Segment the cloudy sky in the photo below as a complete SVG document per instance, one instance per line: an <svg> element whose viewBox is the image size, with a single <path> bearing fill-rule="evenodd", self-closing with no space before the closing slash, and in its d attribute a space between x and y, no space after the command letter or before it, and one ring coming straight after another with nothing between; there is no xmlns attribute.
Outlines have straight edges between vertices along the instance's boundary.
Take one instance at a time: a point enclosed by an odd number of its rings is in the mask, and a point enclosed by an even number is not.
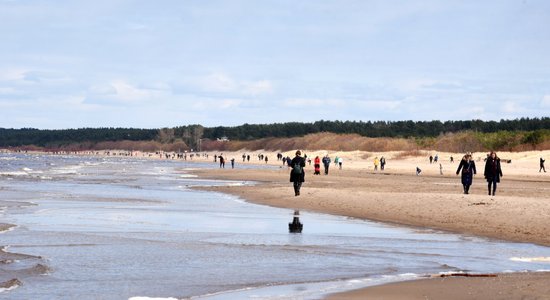
<svg viewBox="0 0 550 300"><path fill-rule="evenodd" d="M550 0L468 0L462 1L354 0L238 0L148 1L114 0L72 1L0 0L0 127L53 129L91 127L123 127L154 128L196 124L208 126L323 120L490 120L550 116Z"/></svg>

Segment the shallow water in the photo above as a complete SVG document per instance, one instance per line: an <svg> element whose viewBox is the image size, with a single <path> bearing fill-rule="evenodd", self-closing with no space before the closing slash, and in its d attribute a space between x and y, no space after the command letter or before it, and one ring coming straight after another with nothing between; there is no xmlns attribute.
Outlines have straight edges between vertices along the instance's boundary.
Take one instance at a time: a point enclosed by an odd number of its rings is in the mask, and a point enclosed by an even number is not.
<svg viewBox="0 0 550 300"><path fill-rule="evenodd" d="M7 251L38 256L49 269L47 275L23 277L23 286L0 294L1 299L126 299L133 296L166 297L179 298L205 296L212 299L266 298L271 299L316 299L327 293L410 276L443 272L495 272L550 269L549 263L516 261L510 258L550 256L550 248L530 244L512 243L427 230L400 227L328 215L300 212L304 230L302 234L288 234L288 224L292 219L293 211L251 204L229 195L191 190L191 186L251 183L205 180L194 178L185 173L185 168L218 168L214 163L187 163L179 161L142 160L134 158L107 158L11 154L0 154L0 200L32 202L36 205L18 209L10 208L2 213L2 222L17 224L18 228L0 235L0 245L10 245ZM27 267L35 263L22 259L3 268L12 269Z"/></svg>

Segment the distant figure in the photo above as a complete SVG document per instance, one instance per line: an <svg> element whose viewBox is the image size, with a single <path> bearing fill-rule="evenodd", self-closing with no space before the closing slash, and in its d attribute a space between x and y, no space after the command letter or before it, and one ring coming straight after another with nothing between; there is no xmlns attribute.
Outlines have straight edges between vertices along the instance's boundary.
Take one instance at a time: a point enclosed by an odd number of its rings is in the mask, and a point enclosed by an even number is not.
<svg viewBox="0 0 550 300"><path fill-rule="evenodd" d="M250 155L247 155L247 162L251 161L250 160Z"/></svg>
<svg viewBox="0 0 550 300"><path fill-rule="evenodd" d="M381 170L384 170L386 162L385 158L382 156L380 159L380 164Z"/></svg>
<svg viewBox="0 0 550 300"><path fill-rule="evenodd" d="M325 175L328 175L329 171L329 167L331 162L331 160L328 155L328 154L324 156L322 160L324 167L324 171Z"/></svg>
<svg viewBox="0 0 550 300"><path fill-rule="evenodd" d="M283 156L282 161L283 166L286 165L286 161L287 159L288 158L284 157Z"/></svg>
<svg viewBox="0 0 550 300"><path fill-rule="evenodd" d="M214 156L214 162L217 162L217 159L218 157L216 153Z"/></svg>
<svg viewBox="0 0 550 300"><path fill-rule="evenodd" d="M231 164L231 168L234 169L235 159L233 158L230 160Z"/></svg>
<svg viewBox="0 0 550 300"><path fill-rule="evenodd" d="M418 167L416 167L416 174L417 176L420 175L421 171L422 170Z"/></svg>
<svg viewBox="0 0 550 300"><path fill-rule="evenodd" d="M434 158L434 163L437 163L438 161L438 154L436 154Z"/></svg>
<svg viewBox="0 0 550 300"><path fill-rule="evenodd" d="M295 196L299 196L302 183L305 182L305 171L304 173L305 162L304 158L301 157L301 152L299 149L297 152L296 150L296 155L292 160L290 164L291 169L290 176L290 182L293 182L294 192L295 190Z"/></svg>
<svg viewBox="0 0 550 300"><path fill-rule="evenodd" d="M450 162L453 163L454 161L454 160L453 156L450 156Z"/></svg>
<svg viewBox="0 0 550 300"><path fill-rule="evenodd" d="M265 156L265 161L266 165L268 162L268 158L269 157Z"/></svg>
<svg viewBox="0 0 550 300"><path fill-rule="evenodd" d="M342 170L342 167L344 159L341 157L340 157L338 161L339 169Z"/></svg>
<svg viewBox="0 0 550 300"><path fill-rule="evenodd" d="M242 157L244 163L246 159L246 154L243 154Z"/></svg>
<svg viewBox="0 0 550 300"><path fill-rule="evenodd" d="M430 154L429 159L430 164L432 164L433 160L433 156L431 155Z"/></svg>
<svg viewBox="0 0 550 300"><path fill-rule="evenodd" d="M223 156L221 155L218 156L219 160L220 168L225 168L225 160Z"/></svg>
<svg viewBox="0 0 550 300"><path fill-rule="evenodd" d="M462 159L460 163L456 172L456 175L458 175L462 169L461 181L463 186L463 190L464 194L469 194L469 189L473 182L473 175L477 173L475 163L470 152L467 152Z"/></svg>
<svg viewBox="0 0 550 300"><path fill-rule="evenodd" d="M334 164L335 162L335 166L337 166L339 161L339 157L337 155L335 158Z"/></svg>
<svg viewBox="0 0 550 300"><path fill-rule="evenodd" d="M320 164L321 160L320 160L319 156L316 156L314 160L314 175L320 175Z"/></svg>
<svg viewBox="0 0 550 300"><path fill-rule="evenodd" d="M540 161L540 167L539 172L541 172L541 170L545 170L543 171L546 172L544 164L545 161L541 156Z"/></svg>
<svg viewBox="0 0 550 300"><path fill-rule="evenodd" d="M439 165L440 171L440 175L443 175L443 168L441 162Z"/></svg>
<svg viewBox="0 0 550 300"><path fill-rule="evenodd" d="M377 171L378 169L379 161L378 157L375 157L374 160L374 171Z"/></svg>
<svg viewBox="0 0 550 300"><path fill-rule="evenodd" d="M497 185L500 181L500 177L503 176L501 168L500 160L494 151L491 151L487 159L485 167L484 175L488 183L488 194L491 195L491 184L492 186L492 195L495 196Z"/></svg>
<svg viewBox="0 0 550 300"><path fill-rule="evenodd" d="M308 165L311 165L311 160L309 157L307 160Z"/></svg>

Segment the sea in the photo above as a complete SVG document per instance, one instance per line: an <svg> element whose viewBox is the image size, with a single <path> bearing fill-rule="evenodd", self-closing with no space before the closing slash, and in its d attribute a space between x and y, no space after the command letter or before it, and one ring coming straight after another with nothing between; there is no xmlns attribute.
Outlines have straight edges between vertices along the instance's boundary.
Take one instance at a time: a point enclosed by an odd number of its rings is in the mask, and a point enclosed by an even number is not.
<svg viewBox="0 0 550 300"><path fill-rule="evenodd" d="M12 254L13 258L0 261L0 282L16 279L9 287L0 288L0 299L317 299L321 299L329 294L388 282L422 278L433 274L513 272L550 270L550 263L535 258L550 257L550 248L528 243L517 243L438 231L423 228L405 227L359 219L257 205L231 195L194 189L195 187L229 185L252 185L256 182L201 179L190 174L193 169L212 169L221 172L232 172L228 164L224 170L211 160L148 159L137 157L61 155L14 153L0 153L0 202L5 203L0 209L0 223L16 224L14 228L0 233L0 246L3 253ZM297 212L304 227L301 233L290 233L288 225ZM248 164L237 161L235 168L271 169L276 167Z"/></svg>

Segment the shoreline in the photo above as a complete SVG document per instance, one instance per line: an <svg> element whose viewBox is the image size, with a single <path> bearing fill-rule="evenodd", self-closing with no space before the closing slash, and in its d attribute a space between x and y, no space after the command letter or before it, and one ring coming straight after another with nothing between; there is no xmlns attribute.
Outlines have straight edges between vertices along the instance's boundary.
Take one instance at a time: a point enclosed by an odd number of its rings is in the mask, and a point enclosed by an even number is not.
<svg viewBox="0 0 550 300"><path fill-rule="evenodd" d="M523 190L535 189L539 182L528 178L515 177L506 179L508 183L507 192L501 191L505 195L489 196L483 194L484 185L474 183L470 195L460 194L461 185L456 177L426 176L421 177L404 174L373 174L365 172L342 171L335 175L323 176L307 175L301 194L298 198L293 195L286 168L278 170L247 170L241 169L227 170L193 170L189 172L201 178L258 182L258 185L202 187L198 189L220 192L235 195L253 203L298 210L305 210L401 225L453 232L515 242L524 242L550 246L550 225L547 221L550 216L550 209L545 191L532 191L529 195L521 196L522 191L514 192L510 190L516 188Z"/></svg>

